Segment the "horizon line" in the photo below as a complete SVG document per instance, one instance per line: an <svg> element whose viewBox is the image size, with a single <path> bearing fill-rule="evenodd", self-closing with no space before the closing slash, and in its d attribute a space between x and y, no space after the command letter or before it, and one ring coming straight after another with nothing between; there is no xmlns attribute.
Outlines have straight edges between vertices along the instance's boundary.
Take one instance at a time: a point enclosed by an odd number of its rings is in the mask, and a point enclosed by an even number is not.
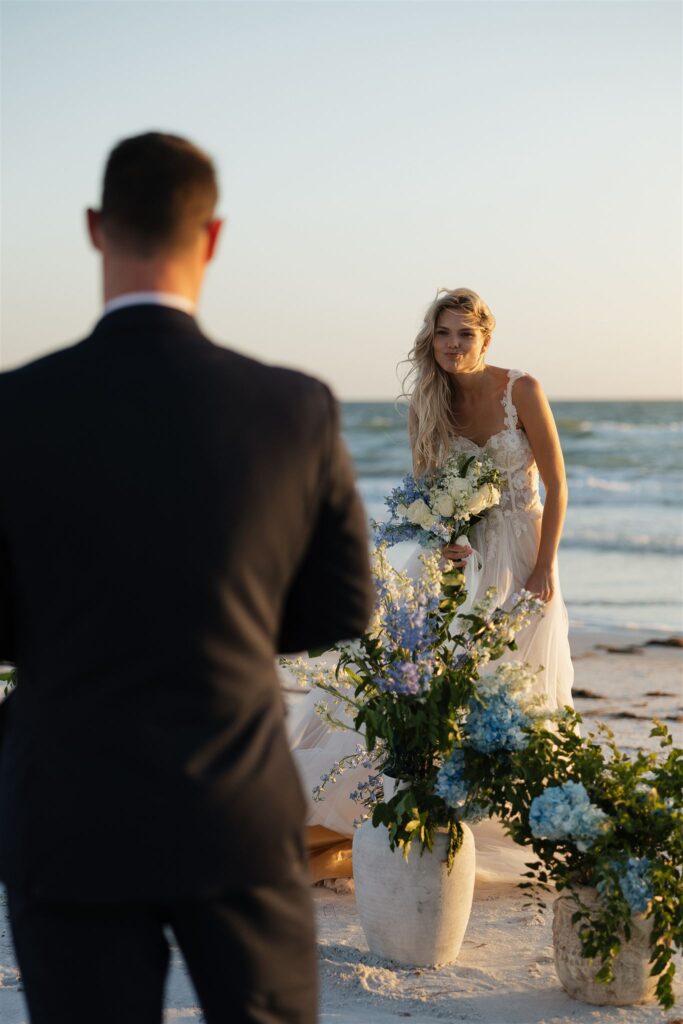
<svg viewBox="0 0 683 1024"><path fill-rule="evenodd" d="M563 397L548 396L548 402L571 402L575 403L598 402L674 402L683 403L683 394L679 395L651 397L628 395L614 397ZM375 403L380 404L395 404L401 401L398 397L379 397L353 398L337 395L339 402L363 404Z"/></svg>

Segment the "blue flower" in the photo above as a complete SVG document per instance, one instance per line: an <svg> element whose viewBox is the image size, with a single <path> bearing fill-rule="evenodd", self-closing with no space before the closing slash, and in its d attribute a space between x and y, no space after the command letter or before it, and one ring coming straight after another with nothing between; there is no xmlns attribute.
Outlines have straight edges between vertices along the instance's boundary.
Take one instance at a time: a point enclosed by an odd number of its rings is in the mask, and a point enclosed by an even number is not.
<svg viewBox="0 0 683 1024"><path fill-rule="evenodd" d="M449 759L443 764L438 773L435 789L436 794L444 799L448 805L455 808L464 803L468 794L468 788L464 778L464 754L462 748L456 748Z"/></svg>
<svg viewBox="0 0 683 1024"><path fill-rule="evenodd" d="M468 741L475 749L483 753L491 753L498 750L508 750L515 751L523 749L529 740L523 730L531 725L533 720L523 709L520 703L512 693L501 690L489 697L486 707L474 701L469 704L470 710L467 725Z"/></svg>
<svg viewBox="0 0 683 1024"><path fill-rule="evenodd" d="M435 793L443 799L447 805L458 811L461 819L473 822L480 820L484 815L483 810L471 804L466 809L465 804L470 793L464 777L464 751L460 748L455 748L449 759L440 768L436 778Z"/></svg>
<svg viewBox="0 0 683 1024"><path fill-rule="evenodd" d="M548 787L543 793L533 799L530 809L529 822L534 837L558 840L568 840L574 842L579 851L586 852L605 829L609 820L605 812L591 802L583 784L569 781L560 786Z"/></svg>
<svg viewBox="0 0 683 1024"><path fill-rule="evenodd" d="M415 594L397 599L393 589L393 580L388 581L378 577L376 581L377 592L381 610L382 627L394 646L411 651L423 651L433 647L436 639L435 629L430 618L438 609L439 593L431 594L417 588Z"/></svg>
<svg viewBox="0 0 683 1024"><path fill-rule="evenodd" d="M626 863L626 871L619 876L619 886L633 913L640 913L644 912L653 896L653 891L649 875L652 864L648 858L629 857Z"/></svg>
<svg viewBox="0 0 683 1024"><path fill-rule="evenodd" d="M411 661L401 661L392 663L388 668L386 677L378 677L375 682L379 690L384 693L394 693L398 695L419 695L424 693L429 687L433 672L433 665L431 661L424 660L419 663Z"/></svg>
<svg viewBox="0 0 683 1024"><path fill-rule="evenodd" d="M503 750L515 751L523 749L528 744L528 736L525 732L540 716L547 713L539 697L534 695L535 673L526 663L510 662L499 665L493 672L479 678L478 689L483 704L474 700L470 700L467 724L468 743L483 754Z"/></svg>

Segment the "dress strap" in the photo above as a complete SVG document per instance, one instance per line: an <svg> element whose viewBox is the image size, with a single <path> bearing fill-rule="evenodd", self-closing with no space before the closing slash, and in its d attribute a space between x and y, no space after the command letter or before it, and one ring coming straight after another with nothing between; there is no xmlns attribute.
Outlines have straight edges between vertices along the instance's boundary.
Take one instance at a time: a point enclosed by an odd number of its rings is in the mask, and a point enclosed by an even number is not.
<svg viewBox="0 0 683 1024"><path fill-rule="evenodd" d="M504 412L504 419L506 428L510 430L517 430L518 418L517 411L512 399L512 388L515 381L525 375L525 371L513 369L508 371L508 381L505 393L502 400Z"/></svg>

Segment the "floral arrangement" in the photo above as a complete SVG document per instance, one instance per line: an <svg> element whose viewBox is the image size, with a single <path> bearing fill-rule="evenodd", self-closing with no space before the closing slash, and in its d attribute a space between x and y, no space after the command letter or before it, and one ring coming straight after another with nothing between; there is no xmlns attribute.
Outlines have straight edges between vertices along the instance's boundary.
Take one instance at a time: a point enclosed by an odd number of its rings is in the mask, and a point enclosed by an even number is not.
<svg viewBox="0 0 683 1024"><path fill-rule="evenodd" d="M497 813L515 842L529 846L536 860L528 862L527 881L521 883L542 908L542 891L567 889L576 901L575 922L579 923L583 956L597 962L595 980L609 983L613 978L614 960L631 933L633 914L651 919L651 974L658 976L657 996L664 1009L673 1005L672 983L675 971L671 951L683 948L683 750L674 748L667 727L657 722L650 735L660 738L660 752L626 755L615 745L612 732L603 725L583 739L579 733L580 716L568 708L549 726L530 715L519 691L507 686L502 700L511 704L509 717L497 715L498 720L510 723L500 731L496 726L471 729L462 746L455 748L440 770L437 788L452 807L476 813ZM589 907L581 898L582 887L594 888L600 898ZM484 721L501 700L495 690L484 714Z"/></svg>
<svg viewBox="0 0 683 1024"><path fill-rule="evenodd" d="M407 540L417 540L422 546L436 548L457 541L465 543L470 529L489 509L499 505L501 494L501 481L499 472L488 454L484 453L481 458L453 453L437 473L421 478L407 475L385 500L391 516L387 522L375 525L377 543L395 543Z"/></svg>
<svg viewBox="0 0 683 1024"><path fill-rule="evenodd" d="M449 803L436 787L444 759L468 733L484 735L487 729L495 729L494 720L503 704L494 707L487 726L483 715L487 682L480 691L479 672L515 645L514 637L541 605L531 594L518 594L508 612L494 606L492 593L468 615L459 616L456 625L464 631L452 634L454 619L465 595L461 572L443 572L437 552L422 555L423 571L416 580L390 566L384 544L374 551L373 569L378 597L373 621L361 640L337 646L337 665L299 661L285 662L303 684L320 689L319 711L331 727L351 729L364 734L365 746L333 765L323 777L313 796L324 799L325 791L347 768L363 766L371 773L351 794L362 807L360 822L371 815L373 824L387 826L391 847L399 846L407 854L415 838L423 849L431 849L437 828L446 828L449 839L449 867L462 839L463 807ZM394 778L403 786L386 801L381 786L382 773ZM518 686L520 670L528 684L528 670L508 667L503 677Z"/></svg>

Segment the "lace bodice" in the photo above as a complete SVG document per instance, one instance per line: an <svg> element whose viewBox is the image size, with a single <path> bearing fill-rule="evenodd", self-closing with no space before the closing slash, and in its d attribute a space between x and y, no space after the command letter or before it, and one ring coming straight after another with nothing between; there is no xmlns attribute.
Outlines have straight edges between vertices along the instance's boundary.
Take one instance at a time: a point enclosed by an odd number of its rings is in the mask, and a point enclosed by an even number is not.
<svg viewBox="0 0 683 1024"><path fill-rule="evenodd" d="M509 370L506 390L502 400L505 427L490 437L483 447L465 436L457 436L452 439L453 451L466 452L473 449L482 452L487 450L500 472L503 484L500 507L503 515L508 516L523 512L541 513L542 508L539 492L539 474L529 442L523 429L519 427L517 411L512 399L512 388L515 381L524 374L521 370Z"/></svg>

